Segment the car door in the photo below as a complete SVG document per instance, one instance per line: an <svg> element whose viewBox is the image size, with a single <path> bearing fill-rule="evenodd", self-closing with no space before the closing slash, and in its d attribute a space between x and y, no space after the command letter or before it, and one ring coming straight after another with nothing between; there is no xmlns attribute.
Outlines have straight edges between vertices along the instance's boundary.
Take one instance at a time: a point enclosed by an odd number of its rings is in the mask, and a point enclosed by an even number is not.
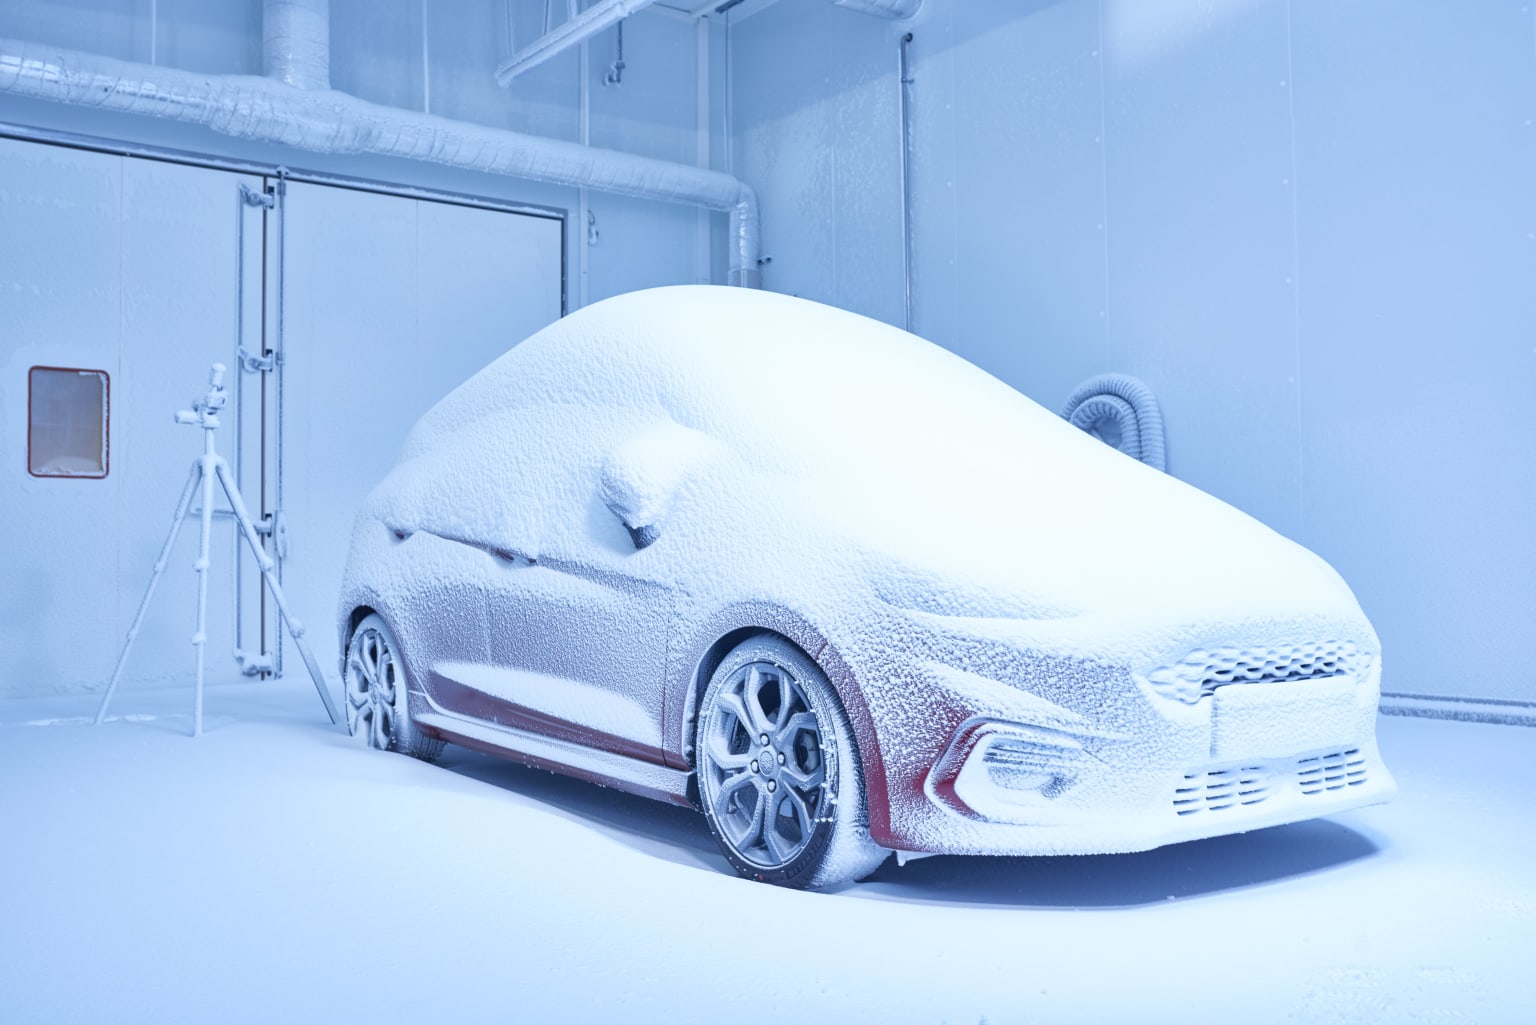
<svg viewBox="0 0 1536 1025"><path fill-rule="evenodd" d="M527 465L487 483L511 492L503 497L522 523L516 541L489 536L459 539L484 551L488 564L475 581L483 614L485 660L442 662L434 668L433 697L449 710L658 764L666 763L662 738L664 683L677 601L663 550L638 550L623 523L604 503L599 486L603 461L613 439L625 437L626 418L611 410L584 413L578 406L549 409L555 420L571 419L568 431L552 425L560 444L534 447L548 454L542 465ZM592 419L611 421L604 430L593 430Z"/></svg>

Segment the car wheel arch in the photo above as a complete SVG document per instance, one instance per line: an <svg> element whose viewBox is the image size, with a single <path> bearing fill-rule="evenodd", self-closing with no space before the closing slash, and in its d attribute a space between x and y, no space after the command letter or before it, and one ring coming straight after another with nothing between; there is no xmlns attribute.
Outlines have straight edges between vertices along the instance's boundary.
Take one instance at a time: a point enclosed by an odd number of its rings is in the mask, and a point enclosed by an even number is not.
<svg viewBox="0 0 1536 1025"><path fill-rule="evenodd" d="M389 623L389 617L383 615L372 605L367 602L359 601L343 616L338 616L338 668L344 679L347 669L348 651L351 640L361 623L371 614L378 614ZM392 629L394 623L390 623Z"/></svg>
<svg viewBox="0 0 1536 1025"><path fill-rule="evenodd" d="M422 690L416 683L416 676L405 653L410 644L400 629L397 620L379 603L359 602L348 615L346 632L340 639L342 674L346 673L347 653L352 637L365 619L370 615L376 615L383 620L396 641L401 669L405 673L408 690Z"/></svg>
<svg viewBox="0 0 1536 1025"><path fill-rule="evenodd" d="M853 730L862 770L870 832L877 843L890 839L890 797L879 738L855 673L832 642L800 615L781 608L765 608L754 602L750 609L729 610L713 620L713 628L704 633L706 639L694 646L679 710L680 747L687 770L696 775L696 739L698 707L714 673L729 652L753 637L776 636L796 647L821 670L837 696ZM690 786L690 795L697 794L696 786Z"/></svg>
<svg viewBox="0 0 1536 1025"><path fill-rule="evenodd" d="M367 604L358 604L349 614L346 632L343 641L347 640L354 634L361 623L368 615L377 614L389 621L385 616L376 609Z"/></svg>

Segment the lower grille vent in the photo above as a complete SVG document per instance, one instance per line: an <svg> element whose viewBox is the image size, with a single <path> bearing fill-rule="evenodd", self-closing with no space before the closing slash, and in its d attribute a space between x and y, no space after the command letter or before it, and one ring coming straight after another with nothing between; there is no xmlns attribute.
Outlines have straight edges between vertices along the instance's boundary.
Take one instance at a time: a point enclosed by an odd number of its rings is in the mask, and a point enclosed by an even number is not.
<svg viewBox="0 0 1536 1025"><path fill-rule="evenodd" d="M1269 774L1263 766L1247 766L1214 770L1202 773L1186 774L1182 785L1176 788L1173 803L1176 813L1182 816L1204 811L1216 811L1256 804L1264 800L1269 794Z"/></svg>
<svg viewBox="0 0 1536 1025"><path fill-rule="evenodd" d="M1365 785L1369 775L1366 758L1358 747L1288 759L1281 759L1242 766L1228 766L1186 773L1174 790L1172 804L1179 817L1204 812L1220 812L1258 804L1272 797L1283 800L1292 795L1303 799L1308 796L1333 793Z"/></svg>
<svg viewBox="0 0 1536 1025"><path fill-rule="evenodd" d="M1365 761L1358 748L1303 758L1297 761L1297 776L1302 793L1309 795L1340 790L1365 784L1367 775Z"/></svg>

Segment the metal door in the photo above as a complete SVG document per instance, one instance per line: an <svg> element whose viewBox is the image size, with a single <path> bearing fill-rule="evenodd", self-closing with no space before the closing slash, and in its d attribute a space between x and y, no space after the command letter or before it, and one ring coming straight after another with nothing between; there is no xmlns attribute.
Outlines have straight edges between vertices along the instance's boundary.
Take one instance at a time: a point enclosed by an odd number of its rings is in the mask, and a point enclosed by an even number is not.
<svg viewBox="0 0 1536 1025"><path fill-rule="evenodd" d="M0 660L10 667L0 688L15 694L97 690L106 682L169 527L176 498L202 445L197 430L174 423L173 414L206 388L210 364L232 361L231 337L238 293L235 204L240 187L261 188L260 176L14 138L0 138L0 324L0 414L18 429L27 423L29 366L44 365L102 370L110 376L108 423L109 469L102 479L47 479L28 475L26 429L0 431L0 493L10 539L3 554L4 598L0 600ZM183 531L125 676L127 687L179 683L191 675L196 603L196 528ZM234 649L229 521L219 521L211 566L208 650L213 657ZM217 439L227 455L232 432L224 428ZM228 664L216 656L209 661L216 678Z"/></svg>

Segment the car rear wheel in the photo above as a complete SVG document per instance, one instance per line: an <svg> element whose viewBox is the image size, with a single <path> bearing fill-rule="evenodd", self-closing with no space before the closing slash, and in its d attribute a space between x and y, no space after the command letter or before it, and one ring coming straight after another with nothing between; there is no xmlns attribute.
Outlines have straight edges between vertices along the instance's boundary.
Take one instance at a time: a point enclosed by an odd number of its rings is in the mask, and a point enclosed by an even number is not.
<svg viewBox="0 0 1536 1025"><path fill-rule="evenodd" d="M345 684L349 732L360 741L380 750L394 750L428 761L436 760L443 747L443 740L425 736L417 729L410 716L407 680L398 658L399 648L389 628L378 614L371 613L358 624L348 644Z"/></svg>
<svg viewBox="0 0 1536 1025"><path fill-rule="evenodd" d="M874 871L889 853L870 839L858 753L847 717L825 676L807 656L781 637L761 636L732 649L713 674L700 706L695 746L700 795L707 821L729 863L744 877L797 888L829 886L860 878Z"/></svg>

